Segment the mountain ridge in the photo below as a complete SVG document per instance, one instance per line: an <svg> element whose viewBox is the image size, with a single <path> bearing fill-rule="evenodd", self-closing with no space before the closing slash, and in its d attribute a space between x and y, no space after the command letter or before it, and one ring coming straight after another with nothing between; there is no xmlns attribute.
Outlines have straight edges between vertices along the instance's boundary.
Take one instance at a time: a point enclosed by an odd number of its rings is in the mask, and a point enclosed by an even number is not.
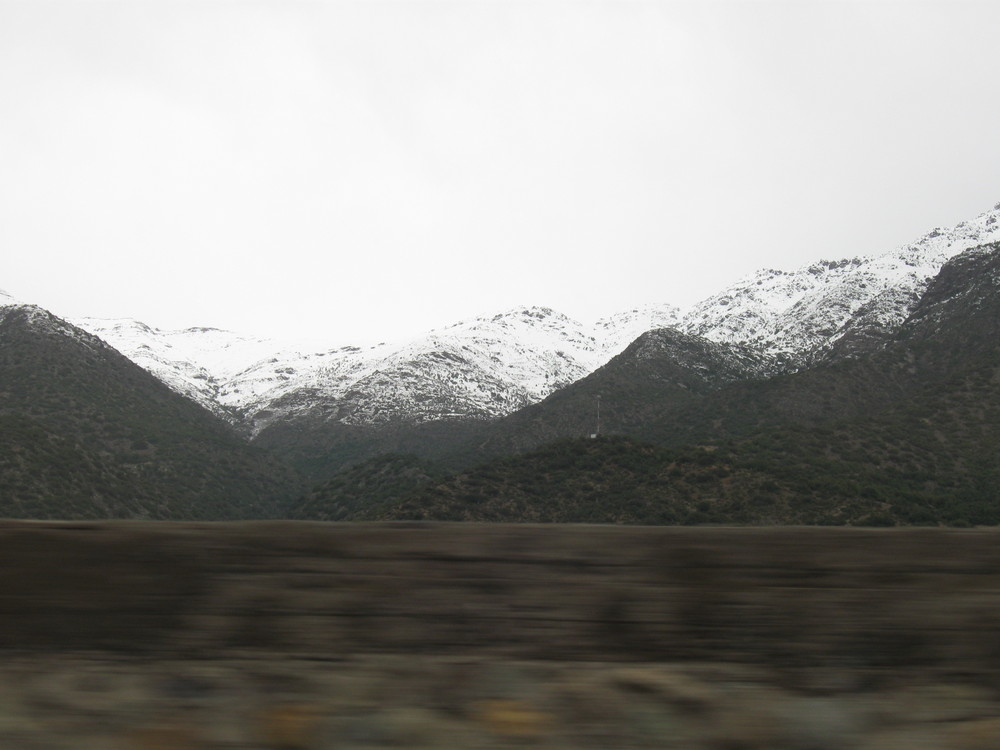
<svg viewBox="0 0 1000 750"><path fill-rule="evenodd" d="M915 241L885 254L815 262L792 271L760 270L685 310L668 304L648 305L585 324L546 307L522 307L461 321L402 342L328 348L256 338L208 327L165 332L133 320L78 319L79 326L102 338L178 392L233 424L246 439L274 448L290 459L330 431L343 437L331 442L326 469L321 458L310 461L318 473L328 472L379 448L379 433L405 445L423 424L489 423L530 407L600 369L647 331L667 328L729 348L730 356L754 359L753 367L743 370L746 378L768 377L876 351L898 330L944 262L970 247L1000 238L999 205L950 229L936 228Z"/></svg>
<svg viewBox="0 0 1000 750"><path fill-rule="evenodd" d="M499 417L541 399L562 386L594 371L645 331L668 326L721 343L740 343L774 359L774 370L796 369L824 356L843 356L849 348L837 343L846 336L856 341L870 331L893 330L901 324L929 281L946 260L964 250L1000 238L1000 205L949 229L936 228L915 241L887 253L811 263L789 272L763 268L684 310L670 304L650 305L584 324L546 307L520 307L459 322L401 342L363 347L348 345L325 348L280 342L209 328L165 332L131 320L77 319L79 326L101 337L185 395L239 425L252 437L276 419L274 406L296 390L309 391L332 403L355 389L354 382L372 391L382 374L406 379L411 371L434 364L425 356L434 353L463 358L478 374L455 383L455 404L438 400L436 409L420 409L397 392L385 394L389 404L348 405L336 419L368 424L386 420L386 412L403 409L405 420ZM458 392L477 379L490 383L495 395ZM537 326L515 325L519 315L535 319ZM472 363L461 353L476 348ZM442 380L430 367L429 381ZM509 359L497 367L497 357Z"/></svg>
<svg viewBox="0 0 1000 750"><path fill-rule="evenodd" d="M26 517L231 518L291 515L328 518L438 518L680 523L1000 523L994 492L1000 475L1000 240L962 250L962 243L996 233L999 207L949 232L938 231L894 254L813 264L795 272L759 272L715 305L699 311L699 327L717 315L718 328L685 330L687 314L667 305L638 308L589 327L546 307L523 307L454 324L408 342L275 355L272 342L205 327L163 332L133 321L115 321L108 327L129 338L145 369L99 337L42 309L4 296L0 308L0 489L4 515ZM211 395L222 415L207 410L150 372L181 363L190 393ZM290 502L303 477L318 486L298 505ZM767 314L767 325L740 339Z"/></svg>
<svg viewBox="0 0 1000 750"><path fill-rule="evenodd" d="M696 363L711 360L706 339L670 331L650 332L605 367L542 402L494 424L494 439L507 437L509 443L443 479L396 461L404 470L393 476L386 464L368 463L315 488L292 511L323 516L351 511L355 520L433 520L676 524L977 525L1000 523L996 491L1000 478L1000 241L965 251L947 262L887 346L863 358L847 358L763 379L730 378L714 369L698 388L699 368L683 367L683 357L658 355L674 346L685 347ZM606 401L626 403L638 392L631 420L594 439L579 437L582 425L541 435L530 431L538 425L559 426L559 420L589 414L593 393L603 391ZM363 507L356 500L359 487L367 487L371 501Z"/></svg>

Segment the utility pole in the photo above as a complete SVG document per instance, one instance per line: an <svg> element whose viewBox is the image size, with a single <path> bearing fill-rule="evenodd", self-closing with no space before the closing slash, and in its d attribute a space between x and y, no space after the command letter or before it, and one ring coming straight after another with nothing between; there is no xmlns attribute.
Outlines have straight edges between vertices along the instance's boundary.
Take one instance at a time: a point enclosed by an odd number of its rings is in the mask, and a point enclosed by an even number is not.
<svg viewBox="0 0 1000 750"><path fill-rule="evenodd" d="M591 436L592 439L596 439L600 433L600 413L601 397L598 393L596 396L596 427L595 431Z"/></svg>

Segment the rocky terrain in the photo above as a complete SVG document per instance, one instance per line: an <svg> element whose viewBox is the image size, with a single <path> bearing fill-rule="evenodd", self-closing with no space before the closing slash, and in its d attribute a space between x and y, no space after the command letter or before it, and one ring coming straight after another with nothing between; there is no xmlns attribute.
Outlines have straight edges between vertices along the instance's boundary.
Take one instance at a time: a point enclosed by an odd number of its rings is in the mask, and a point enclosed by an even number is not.
<svg viewBox="0 0 1000 750"><path fill-rule="evenodd" d="M22 750L223 750L324 750L336 748L682 748L686 750L995 750L1000 731L1000 551L994 531L759 530L446 525L9 523L0 526L0 557L6 574L0 582L0 747Z"/></svg>

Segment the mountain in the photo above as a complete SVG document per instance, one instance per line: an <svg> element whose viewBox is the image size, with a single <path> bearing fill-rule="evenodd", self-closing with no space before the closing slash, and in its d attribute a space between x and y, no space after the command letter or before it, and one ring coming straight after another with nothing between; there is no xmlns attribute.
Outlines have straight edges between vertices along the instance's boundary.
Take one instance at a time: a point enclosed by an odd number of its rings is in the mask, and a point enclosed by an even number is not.
<svg viewBox="0 0 1000 750"><path fill-rule="evenodd" d="M720 347L701 365L693 364L694 351L678 349L678 366L714 371L726 350L736 358L719 370L759 379L849 357L862 357L886 344L914 308L931 279L948 259L971 247L1000 239L1000 205L951 229L936 229L912 243L886 254L814 263L794 271L761 270L683 311L669 305L651 306L615 315L587 325L545 307L525 307L454 324L408 341L331 347L308 343L282 343L209 328L163 331L129 320L78 319L79 326L102 338L179 392L231 422L243 435L292 462L314 479L325 478L344 466L383 452L417 449L432 457L454 454L456 447L477 440L483 426L537 403L601 368L647 330L670 328L679 334ZM581 435L592 431L589 407L571 424L539 427L539 436ZM608 425L626 420L608 405ZM673 355L669 344L655 355L664 361Z"/></svg>
<svg viewBox="0 0 1000 750"><path fill-rule="evenodd" d="M599 518L602 497L620 487L647 503L607 519L762 522L970 521L991 518L997 471L997 336L1000 323L998 244L966 245L998 234L1000 206L970 222L935 232L891 254L814 264L795 272L761 271L685 312L667 305L640 308L586 325L548 308L526 307L462 322L404 342L330 348L276 342L209 328L161 331L132 320L81 320L96 335L3 293L0 298L0 500L12 516L200 518L266 517L287 513L303 517L475 517L462 503L475 494L487 519L520 507L527 518ZM288 506L301 481L282 461L319 486ZM582 493L591 499L587 515L571 516ZM536 494L546 486L558 513ZM767 512L750 512L768 496Z"/></svg>
<svg viewBox="0 0 1000 750"><path fill-rule="evenodd" d="M1000 203L991 210L949 229L936 228L914 242L886 254L815 263L791 272L763 269L697 304L682 316L678 329L721 343L736 343L756 349L761 355L774 357L786 370L806 366L835 348L843 356L852 350L841 342L846 337L857 341L867 336L878 343L893 333L909 315L930 282L947 260L966 250L1000 240Z"/></svg>
<svg viewBox="0 0 1000 750"><path fill-rule="evenodd" d="M631 391L672 382L691 395L667 397L658 415L647 397L635 399L648 410L630 426L659 445L624 437L551 441L532 451L474 466L445 479L429 479L416 487L397 487L355 514L357 519L408 519L630 523L849 524L1000 524L997 488L1000 484L1000 242L966 251L947 262L887 344L866 357L820 363L809 369L750 382L722 371L713 383L695 381L696 368L687 368L687 381L676 379L676 356L657 359L663 335L675 348L677 334L647 335L604 368L525 412L536 411L594 383L617 398L630 393L625 375L632 373ZM343 486L318 487L311 499L314 507L332 504L349 490ZM504 420L510 429L523 429L525 422L517 414ZM682 340L689 352L706 339ZM372 469L357 466L356 477L364 479ZM581 412L590 406L584 397L576 405ZM703 351L693 362L707 360Z"/></svg>
<svg viewBox="0 0 1000 750"><path fill-rule="evenodd" d="M458 323L406 342L321 349L257 339L215 329L157 330L136 321L81 319L78 324L110 343L176 390L231 422L256 443L292 461L316 480L357 459L430 441L450 443L480 423L513 412L586 375L644 331L677 319L677 308L665 305L634 309L586 326L548 308L526 307Z"/></svg>
<svg viewBox="0 0 1000 750"><path fill-rule="evenodd" d="M0 515L7 517L52 518L239 518L272 517L282 512L283 501L297 492L298 480L288 468L238 438L227 424L168 387L98 338L34 305L0 304L0 460Z"/></svg>
<svg viewBox="0 0 1000 750"><path fill-rule="evenodd" d="M176 391L230 422L238 425L240 413L264 394L282 387L295 374L307 373L321 364L326 352L310 356L309 346L297 346L214 328L198 327L179 330L161 330L132 319L74 318L74 324L107 342Z"/></svg>
<svg viewBox="0 0 1000 750"><path fill-rule="evenodd" d="M773 362L758 348L740 344L715 344L704 337L688 336L683 351L675 345L683 334L669 330L650 332L594 373L540 402L485 428L463 462L467 466L486 458L534 448L555 439L584 435L592 431L595 399L601 397L604 433L629 435L664 445L683 446L709 440L735 439L778 425L796 424L806 427L873 414L954 372L958 362L994 350L996 318L986 314L996 293L990 262L995 244L965 251L949 261L930 282L905 321L869 337L863 357L855 346L848 355L819 358L813 366L789 372L769 370ZM832 345L829 352L836 352L840 341Z"/></svg>
<svg viewBox="0 0 1000 750"><path fill-rule="evenodd" d="M694 408L709 394L728 384L767 378L772 373L773 361L750 348L736 344L719 343L670 328L660 328L644 333L620 354L588 376L509 416L482 426L475 439L457 454L457 466L469 466L490 458L529 450L556 440L593 434L634 434L649 422L661 419L666 410L688 405Z"/></svg>
<svg viewBox="0 0 1000 750"><path fill-rule="evenodd" d="M164 332L133 320L77 319L74 323L105 340L179 392L236 423L251 437L273 424L315 409L344 424L420 423L437 419L490 418L507 414L592 371L645 330L676 321L677 309L667 305L631 310L586 326L546 307L525 307L461 322L408 341L364 346L321 347L313 343L289 343L250 337L207 327Z"/></svg>
<svg viewBox="0 0 1000 750"><path fill-rule="evenodd" d="M794 273L759 272L683 314L674 327L649 332L591 375L514 414L483 426L464 448L451 454L453 465L468 466L493 457L532 449L558 439L594 433L599 398L603 433L629 435L670 445L733 437L787 421L810 424L876 409L903 393L898 374L885 370L874 355L896 337L948 259L970 254L967 245L984 237L1000 237L1000 205L950 230L934 230L916 242L886 255L810 265ZM836 365L854 359L862 360L853 370L868 372L865 386L848 386ZM421 455L440 459L449 455L424 450ZM806 377L787 379L797 371L810 372Z"/></svg>

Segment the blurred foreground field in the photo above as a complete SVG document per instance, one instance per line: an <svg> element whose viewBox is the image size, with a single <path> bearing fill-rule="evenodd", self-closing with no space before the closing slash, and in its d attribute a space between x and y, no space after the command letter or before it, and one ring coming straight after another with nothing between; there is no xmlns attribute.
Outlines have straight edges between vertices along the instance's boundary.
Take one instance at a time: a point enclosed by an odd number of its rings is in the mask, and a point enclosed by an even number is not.
<svg viewBox="0 0 1000 750"><path fill-rule="evenodd" d="M717 750L1000 749L1000 532L972 530L739 529L425 524L363 525L298 523L193 524L4 522L0 532L0 750L168 750L181 749L309 750L381 748L673 748Z"/></svg>

